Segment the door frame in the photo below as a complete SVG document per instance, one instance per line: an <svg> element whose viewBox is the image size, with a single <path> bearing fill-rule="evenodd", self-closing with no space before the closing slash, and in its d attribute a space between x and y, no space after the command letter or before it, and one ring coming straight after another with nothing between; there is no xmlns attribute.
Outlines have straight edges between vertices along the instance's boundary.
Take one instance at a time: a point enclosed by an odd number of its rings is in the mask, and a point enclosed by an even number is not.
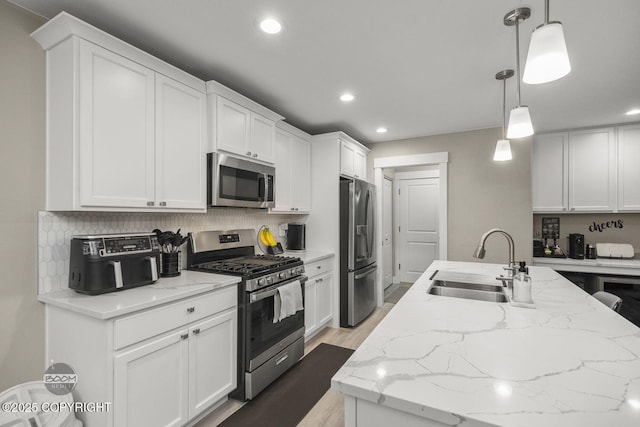
<svg viewBox="0 0 640 427"><path fill-rule="evenodd" d="M394 266L401 262L400 249L400 233L398 229L400 217L400 197L393 197L393 239L394 244L392 249L395 262L393 265L394 272L399 274L393 276L394 283L400 282L399 273ZM428 170L405 172L396 172L393 179L393 194L398 195L401 180L420 179L438 179L438 184L440 187L440 169L428 169ZM440 259L441 254L440 249L441 244L440 227L438 224L438 259ZM439 206L438 216L441 212L440 207ZM439 198L438 203L441 203L441 198ZM440 224L440 216L437 223Z"/></svg>
<svg viewBox="0 0 640 427"><path fill-rule="evenodd" d="M394 178L383 174L383 186L385 180L391 181L391 223L391 253L392 251L391 270L391 286L397 283L396 280L395 270L394 266L397 258L394 250L396 237L395 232L395 222L396 214L394 210L395 208L396 199L394 196L395 186L395 182ZM381 281L384 277L385 270L381 255L379 265L382 270ZM387 202L384 198L384 188L382 186L380 197L382 199L381 203L383 204ZM383 213L380 217L381 228L383 226L384 218ZM384 291L386 289L383 282L381 289ZM382 242L382 238L384 230L382 230L380 237ZM382 244L381 242L381 251L382 249Z"/></svg>
<svg viewBox="0 0 640 427"><path fill-rule="evenodd" d="M393 168L417 166L438 166L440 185L439 212L439 260L447 260L448 242L448 237L447 233L448 225L448 152L439 152L437 153L419 154L376 158L373 160L374 176L374 182L377 188L381 189L383 184L384 168ZM376 233L377 263L380 266L382 262L382 221L376 221ZM380 267L377 271L376 284L376 290L378 306L382 306L384 302L384 293L382 287L382 273ZM377 218L382 218L382 197L377 198L376 214Z"/></svg>

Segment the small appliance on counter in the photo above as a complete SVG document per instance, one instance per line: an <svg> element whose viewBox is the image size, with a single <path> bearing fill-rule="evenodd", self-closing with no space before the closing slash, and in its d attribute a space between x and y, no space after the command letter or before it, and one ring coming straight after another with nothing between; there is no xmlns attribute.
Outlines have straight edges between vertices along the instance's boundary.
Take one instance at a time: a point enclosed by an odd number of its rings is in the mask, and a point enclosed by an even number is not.
<svg viewBox="0 0 640 427"><path fill-rule="evenodd" d="M534 256L540 256L560 258L566 258L565 254L557 243L559 239L560 233L559 223L560 219L559 217L544 217L542 220L542 249L540 246L536 247L536 242L534 239ZM540 248L542 251L542 255L535 255L540 253ZM549 240L554 241L550 246Z"/></svg>
<svg viewBox="0 0 640 427"><path fill-rule="evenodd" d="M585 258L588 259L596 259L597 257L596 253L596 249L594 245L592 244L587 244L585 247Z"/></svg>
<svg viewBox="0 0 640 427"><path fill-rule="evenodd" d="M608 258L627 259L634 258L635 254L634 252L634 248L631 244L611 243L596 243L597 257L602 258Z"/></svg>
<svg viewBox="0 0 640 427"><path fill-rule="evenodd" d="M577 233L573 233L568 236L569 244L568 243L569 249L569 258L576 259L584 259L585 246L584 243L584 235Z"/></svg>
<svg viewBox="0 0 640 427"><path fill-rule="evenodd" d="M158 280L158 275L160 264L160 247L156 236L152 233L132 233L130 234L113 234L73 236L71 240L70 251L69 288L81 293L94 295L151 284Z"/></svg>
<svg viewBox="0 0 640 427"><path fill-rule="evenodd" d="M289 223L287 227L287 251L305 251L306 245L306 225L303 223Z"/></svg>

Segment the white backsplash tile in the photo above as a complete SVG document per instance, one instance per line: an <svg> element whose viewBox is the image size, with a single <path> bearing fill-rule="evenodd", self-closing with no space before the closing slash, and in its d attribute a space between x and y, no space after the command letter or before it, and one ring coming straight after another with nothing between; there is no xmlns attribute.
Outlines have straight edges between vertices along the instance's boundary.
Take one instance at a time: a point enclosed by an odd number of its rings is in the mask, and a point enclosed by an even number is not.
<svg viewBox="0 0 640 427"><path fill-rule="evenodd" d="M268 214L262 210L225 208L209 209L206 214L158 213L122 213L100 212L56 212L40 211L38 217L38 293L44 293L67 288L71 237L77 235L140 232L150 232L154 229L177 231L179 228L184 236L188 232L211 230L241 229L248 228L258 230L262 224L270 227L277 239L283 243L283 239L277 237L278 225L291 222L305 222L307 215L284 215ZM186 264L186 255L181 260Z"/></svg>

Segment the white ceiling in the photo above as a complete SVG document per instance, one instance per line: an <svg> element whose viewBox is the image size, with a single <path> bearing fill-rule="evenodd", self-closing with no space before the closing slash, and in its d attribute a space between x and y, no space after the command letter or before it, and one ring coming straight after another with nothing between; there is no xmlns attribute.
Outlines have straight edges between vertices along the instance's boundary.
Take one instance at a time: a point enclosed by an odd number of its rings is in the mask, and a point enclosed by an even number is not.
<svg viewBox="0 0 640 427"><path fill-rule="evenodd" d="M49 19L63 10L205 80L216 80L285 116L288 122L312 134L341 130L365 143L501 126L502 86L493 76L504 68L515 68L515 28L503 25L503 15L518 6L532 7L531 18L521 24L521 63L523 67L531 31L543 21L544 0L454 0L179 0L10 0ZM555 0L550 2L550 19L563 21L573 72L556 82L533 86L522 84L522 102L529 105L536 132L636 121L640 121L640 116L625 116L627 110L640 107L640 0ZM270 14L284 21L284 31L278 35L265 35L257 29L257 21ZM507 82L507 109L516 103L516 83L514 77ZM357 99L348 105L337 100L342 91L351 91ZM377 126L387 126L388 133L381 135L374 133Z"/></svg>

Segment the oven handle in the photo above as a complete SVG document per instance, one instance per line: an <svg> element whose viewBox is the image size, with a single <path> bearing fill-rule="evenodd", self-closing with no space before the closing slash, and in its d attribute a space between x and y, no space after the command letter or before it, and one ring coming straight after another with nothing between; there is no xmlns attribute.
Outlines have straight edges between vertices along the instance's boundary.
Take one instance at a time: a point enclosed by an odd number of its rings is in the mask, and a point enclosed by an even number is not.
<svg viewBox="0 0 640 427"><path fill-rule="evenodd" d="M282 286L293 282L299 280L303 287L308 277L303 275L277 284L271 287L259 292L252 293L250 296L250 302L254 303L259 301L273 296L277 293L277 289Z"/></svg>

